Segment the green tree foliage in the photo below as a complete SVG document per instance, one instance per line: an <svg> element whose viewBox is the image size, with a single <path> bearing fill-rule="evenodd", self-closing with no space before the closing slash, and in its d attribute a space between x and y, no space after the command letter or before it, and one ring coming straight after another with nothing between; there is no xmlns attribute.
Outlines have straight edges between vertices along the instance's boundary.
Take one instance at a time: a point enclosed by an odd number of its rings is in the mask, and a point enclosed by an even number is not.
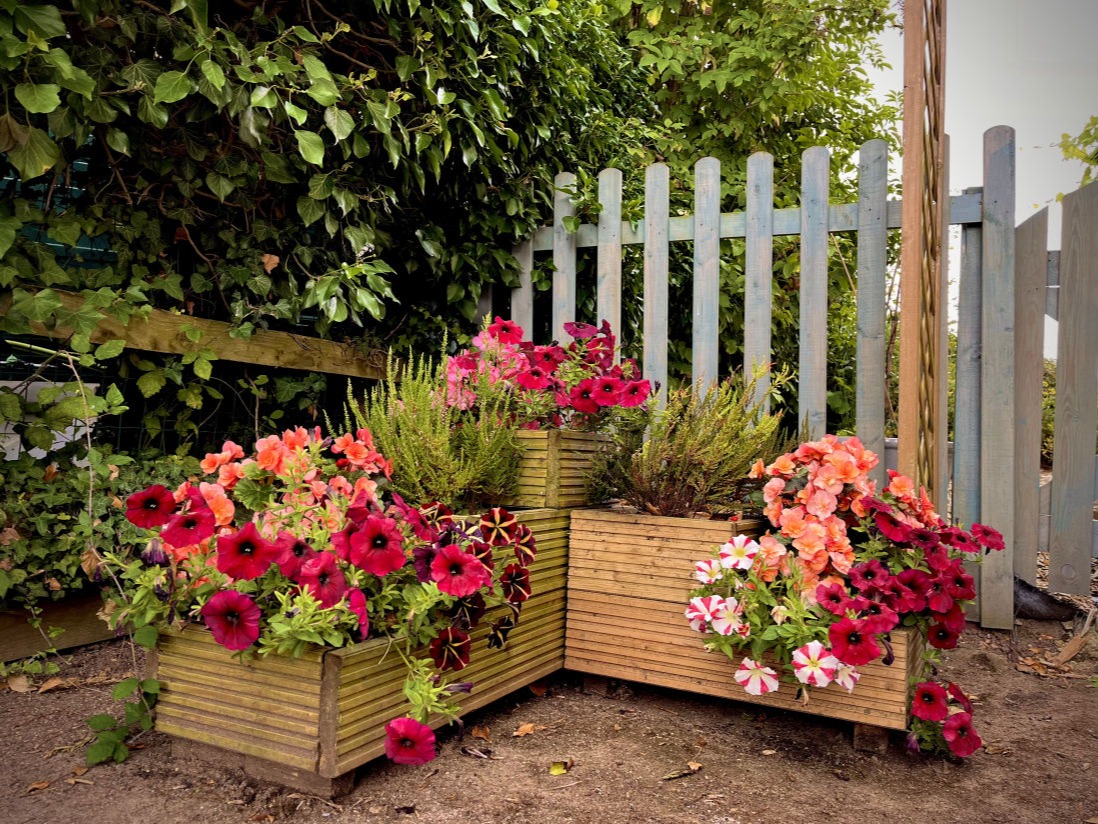
<svg viewBox="0 0 1098 824"><path fill-rule="evenodd" d="M1084 173L1079 185L1086 185L1094 180L1098 171L1098 116L1091 116L1082 131L1076 136L1063 134L1060 147L1066 160L1080 160L1085 166Z"/></svg>

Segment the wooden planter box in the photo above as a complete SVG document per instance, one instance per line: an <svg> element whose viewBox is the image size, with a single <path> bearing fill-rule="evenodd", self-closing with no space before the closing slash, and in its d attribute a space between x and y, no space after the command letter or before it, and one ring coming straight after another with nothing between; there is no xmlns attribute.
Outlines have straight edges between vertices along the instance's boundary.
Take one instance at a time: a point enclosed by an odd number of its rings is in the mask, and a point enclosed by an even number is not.
<svg viewBox="0 0 1098 824"><path fill-rule="evenodd" d="M595 456L599 449L609 439L604 434L564 430L520 430L517 435L524 452L519 466L518 488L515 497L502 502L509 506L528 507L567 508L584 506L590 503L587 487Z"/></svg>
<svg viewBox="0 0 1098 824"><path fill-rule="evenodd" d="M115 634L97 614L103 604L100 594L96 591L79 593L59 601L41 604L41 631L30 624L28 612L20 610L0 611L0 661L4 662L26 658L52 648L62 650L115 638ZM52 627L58 627L64 630L57 638L49 639L43 636L42 631L47 631Z"/></svg>
<svg viewBox="0 0 1098 824"><path fill-rule="evenodd" d="M795 686L783 683L776 692L757 697L750 695L732 679L738 665L722 653L708 653L704 648L705 636L692 630L683 615L695 584L693 562L710 556L713 549L737 531L754 533L759 523L736 524L586 510L573 513L569 570L565 665L567 669L856 722L873 727L901 730L907 728L911 680L921 671L923 638L911 630L894 631L891 638L896 661L888 668L878 661L860 669L861 679L852 693L834 684L822 689L811 689L808 703L797 702Z"/></svg>
<svg viewBox="0 0 1098 824"><path fill-rule="evenodd" d="M215 643L206 628L193 625L182 631L162 635L157 651L151 656L150 676L161 680L161 694L156 710L156 729L172 736L178 750L242 768L250 775L318 794L339 795L353 788L354 769L384 753L384 724L407 711L402 689L406 671L397 650L388 651L386 639L374 639L343 649L316 649L299 658L257 657L245 665ZM486 649L491 613L474 632L470 663L455 680L475 682L473 692L458 697L463 714L484 705L563 667L565 584L567 564L568 511L541 510L521 513L520 518L535 531L539 550L530 572L535 593L524 605L522 618L503 651ZM438 727L446 721L436 717L431 725Z"/></svg>

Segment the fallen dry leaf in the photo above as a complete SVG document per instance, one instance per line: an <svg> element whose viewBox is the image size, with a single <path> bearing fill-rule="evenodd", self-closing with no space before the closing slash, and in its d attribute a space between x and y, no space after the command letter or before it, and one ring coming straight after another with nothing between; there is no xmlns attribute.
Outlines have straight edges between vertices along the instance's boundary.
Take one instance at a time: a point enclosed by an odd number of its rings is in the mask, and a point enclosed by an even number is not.
<svg viewBox="0 0 1098 824"><path fill-rule="evenodd" d="M43 790L50 786L50 781L46 780L38 781L31 784L27 787L27 793L31 792Z"/></svg>
<svg viewBox="0 0 1098 824"><path fill-rule="evenodd" d="M19 540L21 536L19 532L13 528L8 527L0 531L0 546L6 546ZM9 571L13 566L13 564L7 558L2 567Z"/></svg>
<svg viewBox="0 0 1098 824"><path fill-rule="evenodd" d="M490 727L477 725L472 728L471 736L476 739L479 739L490 743Z"/></svg>
<svg viewBox="0 0 1098 824"><path fill-rule="evenodd" d="M32 690L28 678L24 675L14 675L7 678L7 686L11 691L19 693L26 693Z"/></svg>
<svg viewBox="0 0 1098 824"><path fill-rule="evenodd" d="M528 689L537 697L543 697L547 692L548 688L545 682L541 681L537 681L528 685Z"/></svg>
<svg viewBox="0 0 1098 824"><path fill-rule="evenodd" d="M513 733L513 737L523 737L547 729L547 726L527 722L520 725Z"/></svg>
<svg viewBox="0 0 1098 824"><path fill-rule="evenodd" d="M91 780L75 777L71 778L65 779L65 783L70 785L83 784L88 785L92 785L95 783Z"/></svg>
<svg viewBox="0 0 1098 824"><path fill-rule="evenodd" d="M984 751L989 754L999 754L1008 755L1013 753L1013 749L994 743L986 743L984 746Z"/></svg>
<svg viewBox="0 0 1098 824"><path fill-rule="evenodd" d="M703 766L697 762L688 762L686 768L673 771L663 776L660 781L665 781L676 780L696 774Z"/></svg>
<svg viewBox="0 0 1098 824"><path fill-rule="evenodd" d="M479 748L468 746L464 746L459 750L462 754L467 756L485 759L492 759L492 750L489 748Z"/></svg>
<svg viewBox="0 0 1098 824"><path fill-rule="evenodd" d="M1061 666L1069 661L1077 655L1086 645L1088 639L1086 634L1081 634L1075 636L1065 643L1061 650L1052 663L1056 666Z"/></svg>
<svg viewBox="0 0 1098 824"><path fill-rule="evenodd" d="M78 766L74 767L72 771L75 776L81 776L87 773L89 769L87 766Z"/></svg>
<svg viewBox="0 0 1098 824"><path fill-rule="evenodd" d="M38 690L39 693L44 693L58 688L70 686L70 685L66 680L59 677L52 677L41 685Z"/></svg>
<svg viewBox="0 0 1098 824"><path fill-rule="evenodd" d="M771 756L779 754L776 750L771 749L766 749L761 751L761 755L766 756Z"/></svg>

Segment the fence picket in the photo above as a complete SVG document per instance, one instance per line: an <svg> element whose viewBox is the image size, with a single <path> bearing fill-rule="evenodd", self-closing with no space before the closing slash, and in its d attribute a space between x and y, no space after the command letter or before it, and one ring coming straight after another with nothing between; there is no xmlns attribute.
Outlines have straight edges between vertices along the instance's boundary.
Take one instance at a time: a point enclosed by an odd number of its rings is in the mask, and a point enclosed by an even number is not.
<svg viewBox="0 0 1098 824"><path fill-rule="evenodd" d="M857 331L856 430L862 443L880 456L884 455L885 424L886 360L887 173L888 169L888 146L885 140L871 140L861 146L859 161L859 205L857 247ZM871 474L879 486L883 485L886 477L883 458Z"/></svg>
<svg viewBox="0 0 1098 824"><path fill-rule="evenodd" d="M1093 539L1093 510L1095 479L1094 449L1096 436L1095 399L1098 395L1098 290L1094 285L1098 280L1098 187L1087 186L1064 197L1060 265L1060 284L1054 464L1050 550L1049 586L1051 590L1088 596Z"/></svg>
<svg viewBox="0 0 1098 824"><path fill-rule="evenodd" d="M981 520L994 526L1002 532L1006 549L988 556L981 568L981 621L985 626L1005 629L1013 626L1014 479L1015 397L1013 364L1015 351L1014 258L1014 213L1015 195L1014 130L1000 126L986 130L984 137L984 213L982 239L983 287L982 311L981 446Z"/></svg>
<svg viewBox="0 0 1098 824"><path fill-rule="evenodd" d="M720 276L720 216L721 167L718 159L709 157L699 160L695 166L694 262L692 342L692 383L703 392L718 379L718 319Z"/></svg>
<svg viewBox="0 0 1098 824"><path fill-rule="evenodd" d="M528 335L532 334L534 313L533 308L534 293L532 285L533 256L534 250L532 239L528 239L521 242L514 247L512 252L518 263L519 271L519 286L512 289L511 298L511 317Z"/></svg>
<svg viewBox="0 0 1098 824"><path fill-rule="evenodd" d="M811 147L802 155L801 230L799 401L798 424L807 424L809 437L821 438L826 429L827 323L828 313L828 233L829 151L823 147Z"/></svg>
<svg viewBox="0 0 1098 824"><path fill-rule="evenodd" d="M622 173L616 169L605 169L598 175L599 200L602 207L598 219L597 288L597 311L596 324L607 319L615 335L621 335L621 299L622 283L621 266L622 262L621 229Z"/></svg>
<svg viewBox="0 0 1098 824"><path fill-rule="evenodd" d="M1014 447L1016 480L1014 485L1015 505L1015 541L1014 574L1032 584L1036 583L1039 516L1040 459L1042 412L1042 379L1045 295L1047 272L1048 212L1044 208L1016 228L1015 301L1015 414L1017 422Z"/></svg>
<svg viewBox="0 0 1098 824"><path fill-rule="evenodd" d="M558 173L554 179L554 188L553 259L554 269L552 284L552 335L560 340L565 340L564 323L575 321L576 303L576 235L566 229L564 219L575 215L575 208L570 197L576 181L575 175L570 173Z"/></svg>
<svg viewBox="0 0 1098 824"><path fill-rule="evenodd" d="M666 164L658 163L647 167L645 185L645 212L643 350L643 376L654 384L659 383L657 406L662 409L666 405L668 365L668 282L669 256L669 169Z"/></svg>
<svg viewBox="0 0 1098 824"><path fill-rule="evenodd" d="M948 377L949 347L948 343L949 297L949 255L950 225L947 210L941 209L940 241L939 248L941 277L939 281L938 310L936 314L939 358L936 389L937 417L941 427L936 438L937 454L935 464L937 474L934 480L934 489L939 491L938 495L939 511L945 518L949 518L950 499L948 493L951 471L949 449L949 392ZM943 135L941 139L941 164L939 197L948 198L950 163L950 135Z"/></svg>
<svg viewBox="0 0 1098 824"><path fill-rule="evenodd" d="M756 384L755 400L762 399L765 407L769 409L769 367L771 356L773 242L773 157L766 153L758 152L749 156L747 170L746 236L744 315L744 354L745 374L749 375L759 366L767 365L767 372Z"/></svg>

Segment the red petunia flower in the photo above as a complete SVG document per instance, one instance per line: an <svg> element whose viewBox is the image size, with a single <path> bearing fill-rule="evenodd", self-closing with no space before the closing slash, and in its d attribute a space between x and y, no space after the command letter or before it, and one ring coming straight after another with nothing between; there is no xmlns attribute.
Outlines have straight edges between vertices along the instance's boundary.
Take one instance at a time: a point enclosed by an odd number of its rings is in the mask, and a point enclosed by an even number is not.
<svg viewBox="0 0 1098 824"><path fill-rule="evenodd" d="M491 509L481 517L478 527L482 538L493 546L503 546L513 542L517 526L517 519L506 509L502 507L496 507Z"/></svg>
<svg viewBox="0 0 1098 824"><path fill-rule="evenodd" d="M945 580L945 591L956 600L970 600L975 598L976 594L973 576L967 573L959 560L955 560L948 568L943 571L940 577Z"/></svg>
<svg viewBox="0 0 1098 824"><path fill-rule="evenodd" d="M362 528L350 536L348 561L355 566L377 576L382 577L403 567L407 560L403 547L403 537L396 522L389 518L372 515L367 518Z"/></svg>
<svg viewBox="0 0 1098 824"><path fill-rule="evenodd" d="M952 649L957 646L960 635L960 633L943 624L936 623L932 623L928 630L928 643L933 647L939 649Z"/></svg>
<svg viewBox="0 0 1098 824"><path fill-rule="evenodd" d="M942 733L952 753L960 757L968 757L978 750L982 745L982 741L972 725L972 717L970 713L962 712L950 716L943 725Z"/></svg>
<svg viewBox="0 0 1098 824"><path fill-rule="evenodd" d="M516 559L521 566L527 566L533 561L536 556L536 539L530 527L524 524L518 524L514 538L514 548Z"/></svg>
<svg viewBox="0 0 1098 824"><path fill-rule="evenodd" d="M199 509L185 513L174 515L168 522L160 534L162 540L173 547L180 548L197 544L213 535L215 526L215 517L212 511L208 509Z"/></svg>
<svg viewBox="0 0 1098 824"><path fill-rule="evenodd" d="M576 322L566 322L563 326L565 332L575 339L580 340L591 338L599 334L599 328L588 323Z"/></svg>
<svg viewBox="0 0 1098 824"><path fill-rule="evenodd" d="M829 639L832 652L839 660L851 666L861 666L869 663L881 655L881 651L872 634L866 630L863 621L844 618L829 627Z"/></svg>
<svg viewBox="0 0 1098 824"><path fill-rule="evenodd" d="M318 601L323 608L329 608L342 600L347 590L347 583L342 571L337 564L335 556L327 552L323 552L303 564L297 579L303 588Z"/></svg>
<svg viewBox="0 0 1098 824"><path fill-rule="evenodd" d="M950 697L963 707L964 711L971 714L973 711L973 704L969 698L958 685L953 682L949 682L947 689Z"/></svg>
<svg viewBox="0 0 1098 824"><path fill-rule="evenodd" d="M954 526L949 526L942 529L940 533L941 541L963 552L974 553L979 551L980 546L976 540L961 528Z"/></svg>
<svg viewBox="0 0 1098 824"><path fill-rule="evenodd" d="M515 564L510 564L505 569L500 578L501 591L505 600L513 604L521 603L527 600L532 594L529 571L526 567Z"/></svg>
<svg viewBox="0 0 1098 824"><path fill-rule="evenodd" d="M956 600L948 591L948 579L940 575L929 580L925 590L928 608L933 612L948 612Z"/></svg>
<svg viewBox="0 0 1098 824"><path fill-rule="evenodd" d="M483 564L471 554L466 552L456 545L450 544L441 549L431 563L432 578L442 592L459 597L463 597L471 595L481 588L491 583L491 575Z"/></svg>
<svg viewBox="0 0 1098 824"><path fill-rule="evenodd" d="M892 576L879 560L874 559L867 562L851 567L849 575L852 585L860 592L872 595L877 591L878 587L888 581Z"/></svg>
<svg viewBox="0 0 1098 824"><path fill-rule="evenodd" d="M511 320L505 320L498 316L496 316L493 323L488 327L488 333L493 337L505 344L517 344L522 341L523 333L523 329L518 324Z"/></svg>
<svg viewBox="0 0 1098 824"><path fill-rule="evenodd" d="M156 484L144 490L134 493L127 498L125 517L136 526L143 528L155 528L165 525L171 518L174 512L176 504L172 493L164 485Z"/></svg>
<svg viewBox="0 0 1098 824"><path fill-rule="evenodd" d="M945 720L948 716L948 702L946 689L934 682L922 682L916 686L911 712L916 717L928 721L936 722Z"/></svg>
<svg viewBox="0 0 1098 824"><path fill-rule="evenodd" d="M352 588L347 591L348 608L358 619L358 632L360 639L365 640L368 636L370 626L367 605L367 598L361 589L357 588Z"/></svg>
<svg viewBox="0 0 1098 824"><path fill-rule="evenodd" d="M621 380L611 377L600 377L595 380L595 389L593 397L598 406L607 407L617 406L620 402L624 388L624 384Z"/></svg>
<svg viewBox="0 0 1098 824"><path fill-rule="evenodd" d="M453 627L449 627L441 630L437 637L430 642L429 653L437 669L442 670L462 670L468 665L471 647L470 636L463 630Z"/></svg>
<svg viewBox="0 0 1098 824"><path fill-rule="evenodd" d="M532 366L537 366L547 373L551 374L555 373L557 369L566 357L563 349L558 346L535 346L532 351L526 354L527 358Z"/></svg>
<svg viewBox="0 0 1098 824"><path fill-rule="evenodd" d="M833 614L841 616L845 613L852 601L844 586L839 583L833 583L829 585L819 584L816 590L817 603L824 609Z"/></svg>
<svg viewBox="0 0 1098 824"><path fill-rule="evenodd" d="M595 391L595 379L587 378L582 380L570 391L569 400L573 409L577 412L584 414L596 414L600 407L594 397Z"/></svg>
<svg viewBox="0 0 1098 824"><path fill-rule="evenodd" d="M233 534L220 536L217 545L217 568L226 575L239 580L252 580L261 576L275 563L280 560L280 551L273 542L268 541L261 535L253 522L249 522L242 528Z"/></svg>
<svg viewBox="0 0 1098 824"><path fill-rule="evenodd" d="M932 620L943 625L953 631L959 634L964 631L966 622L965 611L960 604L954 603L947 613L931 613Z"/></svg>
<svg viewBox="0 0 1098 824"><path fill-rule="evenodd" d="M469 547L469 551L490 571L494 571L495 567L493 553L493 546L489 543L475 540L470 542Z"/></svg>
<svg viewBox="0 0 1098 824"><path fill-rule="evenodd" d="M974 523L971 529L973 537L983 546L992 550L1003 550L1005 546L1002 534L993 528L982 524Z"/></svg>
<svg viewBox="0 0 1098 824"><path fill-rule="evenodd" d="M277 558L276 562L282 574L288 578L295 579L304 563L317 555L317 551L310 546L303 540L289 532L284 531L279 533L274 543ZM333 535L333 543L335 543L335 535Z"/></svg>
<svg viewBox="0 0 1098 824"><path fill-rule="evenodd" d="M222 590L213 595L201 609L201 613L216 642L229 650L237 651L247 649L259 638L260 610L253 600L245 594L232 590Z"/></svg>
<svg viewBox="0 0 1098 824"><path fill-rule="evenodd" d="M859 611L865 630L874 635L891 631L899 622L899 616L894 610L877 600L867 599L865 604L861 606Z"/></svg>
<svg viewBox="0 0 1098 824"><path fill-rule="evenodd" d="M515 380L521 387L531 390L545 390L553 384L553 379L550 373L539 366L533 366L528 369L519 373L515 376Z"/></svg>
<svg viewBox="0 0 1098 824"><path fill-rule="evenodd" d="M911 538L912 528L906 524L900 522L888 514L879 511L874 513L874 520L878 530L889 540L901 544L907 544Z"/></svg>
<svg viewBox="0 0 1098 824"><path fill-rule="evenodd" d="M909 588L912 592L911 605L907 612L918 612L926 608L926 594L932 577L923 570L911 568L903 570L896 576L900 583Z"/></svg>
<svg viewBox="0 0 1098 824"><path fill-rule="evenodd" d="M385 727L386 739L384 747L386 755L395 763L415 766L427 763L435 758L435 747L436 739L433 730L428 726L408 717L392 719Z"/></svg>

